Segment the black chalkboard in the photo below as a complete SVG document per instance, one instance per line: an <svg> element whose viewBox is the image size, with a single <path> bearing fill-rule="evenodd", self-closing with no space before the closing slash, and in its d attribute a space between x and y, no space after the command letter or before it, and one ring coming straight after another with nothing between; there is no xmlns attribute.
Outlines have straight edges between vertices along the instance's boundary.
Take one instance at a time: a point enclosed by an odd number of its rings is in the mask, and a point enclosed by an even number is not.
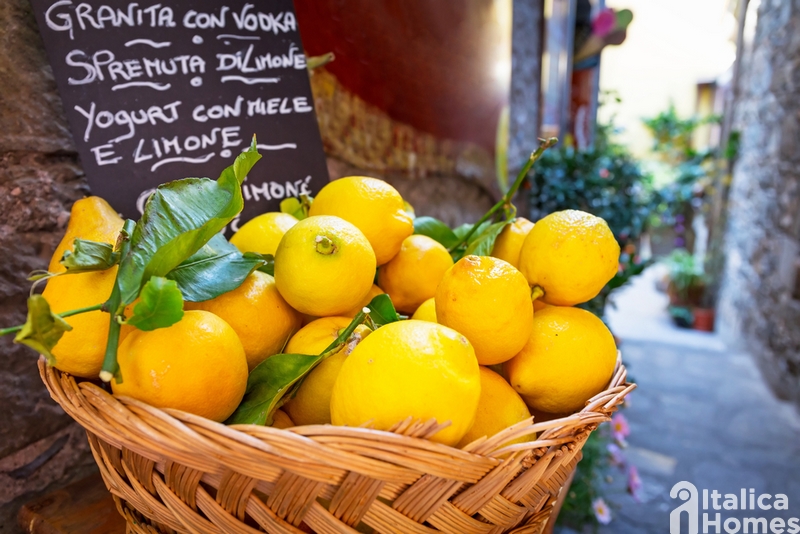
<svg viewBox="0 0 800 534"><path fill-rule="evenodd" d="M327 182L327 169L314 110L307 70L292 0L263 0L253 3L242 0L174 0L127 2L115 0L31 0L69 121L92 192L100 196L127 217L137 217L146 198L154 187L169 180L192 176L217 177L249 143L255 133L263 158L244 183L245 209L232 228L260 213L277 209L281 199L303 193L313 194Z"/></svg>

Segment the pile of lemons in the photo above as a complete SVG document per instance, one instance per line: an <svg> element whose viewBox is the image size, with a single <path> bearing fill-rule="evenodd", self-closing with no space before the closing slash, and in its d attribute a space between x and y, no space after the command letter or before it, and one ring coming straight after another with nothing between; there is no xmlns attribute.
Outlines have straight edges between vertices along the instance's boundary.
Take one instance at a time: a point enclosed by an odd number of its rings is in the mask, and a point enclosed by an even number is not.
<svg viewBox="0 0 800 534"><path fill-rule="evenodd" d="M574 209L551 214L534 224L518 217L498 235L491 256L468 255L455 262L446 247L430 237L414 234L414 218L400 194L386 182L369 177L350 177L332 181L319 192L302 221L286 213L266 213L244 224L230 240L240 251L274 255L274 276L255 270L239 288L206 302L186 303L184 318L172 326L148 332L124 327L117 357L124 382L112 382L113 391L161 407L176 408L222 422L235 410L244 395L249 371L274 354L321 354L374 296L386 292L399 312L410 317L373 330L360 325L343 348L317 365L274 418L274 427L328 423L386 429L407 418L451 423L431 439L456 447L495 433L534 414L572 414L607 386L616 364L616 347L611 333L597 316L574 306L592 299L618 271L619 246L604 220ZM77 317L54 351L59 369L79 376L96 377L102 363L108 329L108 314L98 310ZM65 238L53 256L50 271L63 269L57 262L76 237L113 244L123 222L103 200L93 197L76 202ZM111 290L117 268L49 280L44 294L55 313L104 301Z"/></svg>

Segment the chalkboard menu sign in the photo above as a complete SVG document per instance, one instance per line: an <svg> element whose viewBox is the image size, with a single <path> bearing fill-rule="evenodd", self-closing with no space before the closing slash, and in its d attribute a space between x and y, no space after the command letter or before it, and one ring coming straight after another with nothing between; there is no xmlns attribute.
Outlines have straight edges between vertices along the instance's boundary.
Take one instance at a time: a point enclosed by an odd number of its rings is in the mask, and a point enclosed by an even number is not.
<svg viewBox="0 0 800 534"><path fill-rule="evenodd" d="M216 176L233 161L236 154L248 147L254 133L263 158L244 183L245 210L232 228L260 213L277 209L282 198L315 193L327 182L327 169L314 110L307 69L292 0L263 0L253 3L242 0L174 0L127 2L115 0L31 0L92 192L106 199L125 216L137 218L149 193L162 182L190 176Z"/></svg>

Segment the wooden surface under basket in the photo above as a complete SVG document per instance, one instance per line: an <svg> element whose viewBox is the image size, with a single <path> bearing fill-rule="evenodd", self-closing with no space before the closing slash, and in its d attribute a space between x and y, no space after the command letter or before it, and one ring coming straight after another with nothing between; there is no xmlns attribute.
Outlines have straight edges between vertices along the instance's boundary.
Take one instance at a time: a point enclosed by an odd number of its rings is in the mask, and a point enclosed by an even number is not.
<svg viewBox="0 0 800 534"><path fill-rule="evenodd" d="M542 533L561 489L580 458L585 439L601 423L605 421L635 386L626 382L626 368L619 362L608 389L591 399L582 411L565 418L534 424L529 418L490 438L474 442L461 450L426 440L441 427L434 422L421 423L403 422L390 432L326 425L302 426L286 430L250 425L227 426L177 410L158 409L130 398L115 397L91 382L77 382L73 377L39 362L40 374L53 399L87 431L90 446L105 483L127 521L127 533L295 534L312 531L322 534L369 532L400 534L446 533L457 534ZM536 432L537 440L503 447L509 440Z"/></svg>

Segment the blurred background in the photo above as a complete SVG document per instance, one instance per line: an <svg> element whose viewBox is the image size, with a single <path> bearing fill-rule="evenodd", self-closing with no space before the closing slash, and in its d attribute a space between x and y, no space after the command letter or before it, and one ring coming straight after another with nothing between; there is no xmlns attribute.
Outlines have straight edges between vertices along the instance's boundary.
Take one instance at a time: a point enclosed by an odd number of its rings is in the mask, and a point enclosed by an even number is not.
<svg viewBox="0 0 800 534"><path fill-rule="evenodd" d="M504 192L541 137L557 136L561 141L532 169L516 202L520 215L535 221L553 211L575 207L605 217L623 248L619 273L587 307L605 320L616 336L631 375L641 385L612 423L591 437L556 524L555 532L667 532L670 511L678 505L668 493L676 482L686 480L700 488L738 494L742 488L800 499L800 416L800 221L797 155L800 80L794 72L800 57L800 41L793 37L800 22L800 1L740 0L467 0L459 2L354 2L296 0L304 47L311 56L332 52L337 59L310 74L331 177L360 173L381 176L395 185L421 215L435 216L452 225L476 219ZM793 518L791 507L770 517ZM747 512L731 510L726 517L744 517Z"/></svg>
<svg viewBox="0 0 800 534"><path fill-rule="evenodd" d="M534 221L553 211L575 207L605 217L623 248L618 274L589 306L614 332L633 380L640 384L626 407L590 439L564 502L554 532L657 533L668 531L672 485L684 480L706 489L738 494L741 488L789 496L789 510L772 512L771 518L800 516L800 356L800 150L800 0L406 0L294 0L306 55L334 54L335 60L309 72L331 179L359 173L383 178L393 184L417 211L455 225L478 219L506 190L542 136L561 139L530 172L516 203L519 215ZM20 322L26 274L47 261L67 221L69 206L88 191L28 0L7 0L0 8L4 39L0 60L0 213L13 214L0 220L0 325ZM13 518L23 503L95 471L83 432L50 401L25 349L7 344L0 360L0 532L18 532Z"/></svg>

